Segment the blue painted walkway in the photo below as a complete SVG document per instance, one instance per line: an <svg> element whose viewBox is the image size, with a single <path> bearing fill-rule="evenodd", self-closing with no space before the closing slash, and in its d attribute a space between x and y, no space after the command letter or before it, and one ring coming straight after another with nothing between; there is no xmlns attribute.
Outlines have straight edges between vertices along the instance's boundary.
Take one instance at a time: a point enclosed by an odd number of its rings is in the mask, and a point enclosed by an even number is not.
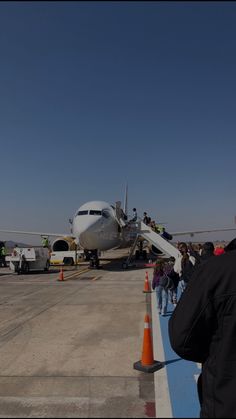
<svg viewBox="0 0 236 419"><path fill-rule="evenodd" d="M160 316L160 324L165 358L168 383L171 404L173 416L175 418L199 418L200 414L200 408L198 400L196 378L199 374L200 370L197 364L189 361L186 361L181 358L171 349L168 334L168 321L172 312L170 310L165 317Z"/></svg>

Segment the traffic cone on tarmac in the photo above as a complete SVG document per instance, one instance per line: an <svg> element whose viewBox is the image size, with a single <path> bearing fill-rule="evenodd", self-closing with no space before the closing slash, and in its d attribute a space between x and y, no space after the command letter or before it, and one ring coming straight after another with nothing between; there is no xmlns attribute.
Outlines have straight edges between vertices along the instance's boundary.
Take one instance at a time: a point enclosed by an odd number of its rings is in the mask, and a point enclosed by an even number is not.
<svg viewBox="0 0 236 419"><path fill-rule="evenodd" d="M143 347L142 356L141 360L133 364L134 369L144 372L152 373L163 367L163 363L159 361L155 361L153 357L153 351L152 340L150 323L150 319L148 314L145 315L144 326Z"/></svg>
<svg viewBox="0 0 236 419"><path fill-rule="evenodd" d="M146 271L145 277L144 288L143 292L146 293L147 293L151 292L149 282L148 276L148 272Z"/></svg>
<svg viewBox="0 0 236 419"><path fill-rule="evenodd" d="M63 267L61 267L59 275L59 277L58 281L64 281L64 276Z"/></svg>

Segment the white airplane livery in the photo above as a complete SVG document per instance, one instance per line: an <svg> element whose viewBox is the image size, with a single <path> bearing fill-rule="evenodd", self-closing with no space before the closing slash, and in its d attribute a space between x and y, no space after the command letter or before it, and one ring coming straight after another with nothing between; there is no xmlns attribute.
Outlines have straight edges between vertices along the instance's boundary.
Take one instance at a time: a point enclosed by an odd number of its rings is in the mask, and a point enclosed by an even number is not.
<svg viewBox="0 0 236 419"><path fill-rule="evenodd" d="M87 203L86 203L79 208L73 219L72 226L73 235L78 238L78 243L82 248L92 250L96 249L101 250L107 250L118 246L123 242L123 237L121 234L122 230L115 212L115 208L104 201L92 201Z"/></svg>

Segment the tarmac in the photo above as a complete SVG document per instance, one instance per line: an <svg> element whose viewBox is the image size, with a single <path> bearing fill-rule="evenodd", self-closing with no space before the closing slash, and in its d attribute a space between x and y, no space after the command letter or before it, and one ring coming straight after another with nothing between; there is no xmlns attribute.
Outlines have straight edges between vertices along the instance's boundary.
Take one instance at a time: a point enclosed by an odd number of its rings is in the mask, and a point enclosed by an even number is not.
<svg viewBox="0 0 236 419"><path fill-rule="evenodd" d="M199 373L199 367L180 359L172 352L168 342L167 327L169 314L160 320L156 310L156 293L144 294L145 273L148 272L151 283L152 268L145 267L143 262L126 270L122 270L122 262L127 250L120 250L102 255L102 268L98 270L89 269L86 264L64 269L64 281L59 280L60 267L51 267L48 273L36 272L25 275L18 275L5 268L0 269L0 418L33 418L37 417L78 418L126 418L199 417L199 408L196 393L196 378ZM148 312L151 318L154 358L163 363L163 367L154 373L141 372L134 369L134 363L141 359L144 333L144 316Z"/></svg>

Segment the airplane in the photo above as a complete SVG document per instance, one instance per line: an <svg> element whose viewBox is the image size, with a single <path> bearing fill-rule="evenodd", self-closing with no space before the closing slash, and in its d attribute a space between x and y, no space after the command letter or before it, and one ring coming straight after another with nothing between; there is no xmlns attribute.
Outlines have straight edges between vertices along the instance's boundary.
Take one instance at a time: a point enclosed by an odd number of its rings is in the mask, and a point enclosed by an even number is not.
<svg viewBox="0 0 236 419"><path fill-rule="evenodd" d="M9 233L35 235L39 235L42 237L60 237L57 241L62 241L62 238L67 241L71 238L73 238L76 245L84 250L85 258L90 261L90 267L99 267L99 260L98 256L99 252L119 247L126 247L132 244L134 233L131 227L126 228L127 226L126 222L127 218L125 211L127 212L126 203L124 210L121 207L121 202L117 201L115 206L103 201L91 201L82 205L76 212L73 218L69 220L71 227L71 234L66 233L64 234L28 231L10 230L0 230L0 232Z"/></svg>
<svg viewBox="0 0 236 419"><path fill-rule="evenodd" d="M132 246L134 247L136 239L136 246L139 242L139 251L145 253L142 246L143 240L137 241L137 237L140 233L140 220L135 222L128 220L127 209L127 196L126 194L124 209L121 208L121 201L117 201L115 206L103 201L90 201L79 207L70 223L71 223L71 233L61 234L55 233L35 232L12 230L0 230L0 232L9 233L23 234L40 235L41 237L46 236L73 238L76 244L81 247L84 251L86 259L90 261L90 267L99 268L99 252L117 248ZM192 230L175 232L171 233L172 236L188 235L192 236L196 234L236 230L236 228L223 228L217 229ZM156 236L154 241L151 239L153 254L159 247L154 245L157 237ZM151 233L151 228L145 225L148 240ZM163 242L160 242L161 250ZM159 242L162 239L158 238Z"/></svg>

